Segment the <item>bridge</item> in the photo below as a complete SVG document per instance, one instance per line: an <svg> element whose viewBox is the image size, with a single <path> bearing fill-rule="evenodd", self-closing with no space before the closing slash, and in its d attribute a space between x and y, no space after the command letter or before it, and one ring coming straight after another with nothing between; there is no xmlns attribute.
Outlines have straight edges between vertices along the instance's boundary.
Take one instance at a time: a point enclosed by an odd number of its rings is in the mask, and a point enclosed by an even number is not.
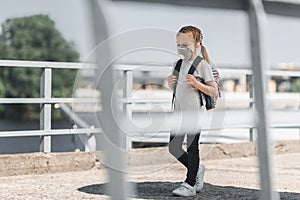
<svg viewBox="0 0 300 200"><path fill-rule="evenodd" d="M126 66L116 67L126 79L122 93L124 98L115 99L113 94L114 84L112 80L113 66L110 62L114 55L106 48L97 50L97 61L102 60L96 66L87 64L87 68L96 69L96 76L101 78L94 87L101 92L101 98L86 98L82 99L66 98L61 99L51 97L51 68L73 68L80 69L83 64L33 62L19 61L1 61L1 66L36 67L42 69L41 82L41 98L33 99L0 99L0 103L33 103L41 105L40 124L40 130L32 131L17 131L0 133L2 137L35 135L41 137L40 151L51 152L51 136L63 134L78 134L91 135L103 132L107 141L104 152L109 159L105 161L109 170L109 195L114 199L125 199L129 197L130 190L127 186L124 174L126 170L124 163L124 154L123 149L130 148L130 142L126 134L119 134L124 132L133 134L140 133L157 132L157 124L164 133L172 128L178 128L176 121L176 116L168 118L165 125L160 123L167 118L160 114L156 116L154 122L149 126L139 127L132 123L135 119L129 104L148 103L166 103L166 100L130 99L133 76L132 71ZM267 99L264 85L264 81L268 74L276 73L266 69L268 65L264 55L264 19L266 13L298 17L300 6L298 2L284 1L238 1L234 0L222 1L212 0L208 1L188 1L189 5L213 8L240 10L246 11L249 15L249 19L252 63L253 69L253 85L254 91L249 92L249 97L245 100L249 105L248 109L240 111L226 111L226 119L222 109L200 116L212 120L216 117L224 119L224 124L216 124L205 123L201 125L204 130L220 130L226 128L249 128L250 140L254 139L252 129L257 128L257 139L261 192L259 196L263 199L278 199L278 194L273 192L273 168L271 143L269 139L269 127L278 128L290 128L299 129L299 112L295 111L274 112L270 114L266 108ZM102 126L86 127L89 125L76 116L77 121L82 127L64 130L51 130L51 104L75 103L93 103L96 112L101 107L101 117L96 114L100 119ZM109 41L103 41L108 37L107 26L103 10L105 6L103 2L90 1L91 19L95 27L95 45L100 43L109 47ZM182 5L186 3L181 1L163 1L154 1L155 2ZM114 109L116 109L119 102L123 103L122 112L115 115ZM299 104L299 96L297 95L290 99ZM141 119L145 116L139 116L137 120ZM84 146L88 147L88 139ZM118 187L118 191L112 190ZM196 127L185 127L187 129ZM168 67L163 70L170 70ZM278 118L283 119L278 122Z"/></svg>

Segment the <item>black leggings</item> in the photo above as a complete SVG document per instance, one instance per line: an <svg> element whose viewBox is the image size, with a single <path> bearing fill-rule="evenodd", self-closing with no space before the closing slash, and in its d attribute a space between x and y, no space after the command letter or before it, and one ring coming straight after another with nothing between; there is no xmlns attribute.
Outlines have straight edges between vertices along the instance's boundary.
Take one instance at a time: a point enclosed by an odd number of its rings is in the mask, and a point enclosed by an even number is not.
<svg viewBox="0 0 300 200"><path fill-rule="evenodd" d="M187 134L187 152L183 150L182 146L184 139L184 135L176 135L172 134L170 135L169 148L169 152L180 162L187 168L187 173L185 183L186 181L189 185L194 186L195 185L197 173L199 165L199 149L198 144L199 146L199 141L200 133L196 134Z"/></svg>

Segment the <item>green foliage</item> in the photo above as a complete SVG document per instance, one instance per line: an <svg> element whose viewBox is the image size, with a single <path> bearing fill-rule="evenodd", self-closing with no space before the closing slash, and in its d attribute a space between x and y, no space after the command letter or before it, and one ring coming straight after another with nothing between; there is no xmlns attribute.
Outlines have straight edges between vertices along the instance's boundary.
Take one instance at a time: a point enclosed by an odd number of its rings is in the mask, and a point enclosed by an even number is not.
<svg viewBox="0 0 300 200"><path fill-rule="evenodd" d="M0 98L6 97L5 96L5 87L0 78ZM0 112L3 112L4 110L4 106L0 104Z"/></svg>
<svg viewBox="0 0 300 200"><path fill-rule="evenodd" d="M290 92L291 90L291 92L300 93L300 78L295 79L291 84Z"/></svg>
<svg viewBox="0 0 300 200"><path fill-rule="evenodd" d="M55 24L47 15L35 15L27 17L8 19L2 25L2 34L0 37L0 59L22 60L39 61L75 62L77 62L79 58L79 54L76 50L73 43L65 41L60 32L56 29ZM35 98L40 96L40 76L41 70L33 68L20 68L2 67L0 74L0 96L11 98L28 97ZM60 97L70 96L72 93L72 89L76 74L76 70L55 69L53 72L53 91L52 89L53 96ZM28 112L32 112L33 107L29 105L19 105L14 107L9 106L9 110L5 109L0 115L5 116L12 116L16 118L28 116ZM4 90L1 90L1 84L5 86ZM35 111L37 111L37 106L35 106Z"/></svg>
<svg viewBox="0 0 300 200"><path fill-rule="evenodd" d="M4 37L0 35L0 56L3 57L7 57L7 45L6 45Z"/></svg>

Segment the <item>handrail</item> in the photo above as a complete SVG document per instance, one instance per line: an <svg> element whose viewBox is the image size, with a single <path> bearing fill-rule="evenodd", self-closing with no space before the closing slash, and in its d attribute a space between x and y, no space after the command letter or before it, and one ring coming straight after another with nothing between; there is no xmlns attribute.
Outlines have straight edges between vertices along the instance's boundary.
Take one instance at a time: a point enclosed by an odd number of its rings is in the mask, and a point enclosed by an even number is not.
<svg viewBox="0 0 300 200"><path fill-rule="evenodd" d="M102 132L102 129L100 128L77 128L75 129L60 129L42 130L33 130L15 131L0 131L0 138L3 137L7 137L26 136L49 136L60 135L79 134L86 134L88 133L93 134Z"/></svg>
<svg viewBox="0 0 300 200"><path fill-rule="evenodd" d="M10 60L0 60L0 67L13 67L36 68L41 68L64 69L96 69L96 65L92 63L88 63L66 62L58 62L36 61L32 61ZM171 64L157 65L145 65L141 63L136 63L130 64L132 63L125 64L117 63L113 65L115 70L126 71L146 71L153 72L157 71L164 72L162 71L170 72L172 68ZM241 67L237 68L230 68L226 66L219 66L219 71L222 73L239 74L250 75L252 74L252 70L248 68ZM268 70L267 74L271 76L287 76L300 77L300 70L288 70L272 69Z"/></svg>
<svg viewBox="0 0 300 200"><path fill-rule="evenodd" d="M80 69L84 67L84 68L89 69L96 69L96 65L94 64L88 63L62 62L56 62L38 61L29 61L23 60L25 61L17 60L0 60L0 66L7 67L12 67L39 68L47 68L66 69Z"/></svg>
<svg viewBox="0 0 300 200"><path fill-rule="evenodd" d="M248 2L245 0L225 0L227 1L221 0L200 0L202 1L196 0L185 1L179 0L171 0L173 1L167 0L112 0L115 1L143 2L155 4L153 3L155 3L171 5L186 6L200 7L207 8L237 10L241 11L242 10L247 11L248 9ZM285 16L294 17L300 17L300 13L299 11L300 7L300 3L298 1L294 0L262 0L263 5L266 13L268 14Z"/></svg>
<svg viewBox="0 0 300 200"><path fill-rule="evenodd" d="M47 104L64 103L97 103L101 101L99 99L91 98L0 98L0 104L39 104L39 103L43 104Z"/></svg>

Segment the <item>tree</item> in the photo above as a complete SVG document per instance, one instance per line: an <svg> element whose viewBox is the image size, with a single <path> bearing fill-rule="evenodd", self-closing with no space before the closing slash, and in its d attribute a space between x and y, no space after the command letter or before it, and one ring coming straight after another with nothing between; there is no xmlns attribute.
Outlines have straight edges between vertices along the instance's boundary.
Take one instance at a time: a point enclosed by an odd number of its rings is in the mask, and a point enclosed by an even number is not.
<svg viewBox="0 0 300 200"><path fill-rule="evenodd" d="M55 26L55 22L46 15L34 15L32 16L9 19L2 24L2 33L0 43L0 59L24 60L39 61L77 62L79 59L79 54L72 43L65 40ZM30 68L19 68L3 67L0 72L0 96L3 92L3 88L1 92L1 84L5 86L3 96L10 98L16 98L21 97L26 98L30 97L35 98L40 96L40 69ZM52 91L54 96L61 97L70 96L72 93L72 89L76 74L76 70L62 70L58 69L53 71ZM10 106L1 113L2 116L18 118L28 116L28 112L34 109L32 105L19 105L17 106ZM38 107L33 110L37 111Z"/></svg>
<svg viewBox="0 0 300 200"><path fill-rule="evenodd" d="M299 93L300 91L300 78L294 78L294 79L291 84L290 92Z"/></svg>

